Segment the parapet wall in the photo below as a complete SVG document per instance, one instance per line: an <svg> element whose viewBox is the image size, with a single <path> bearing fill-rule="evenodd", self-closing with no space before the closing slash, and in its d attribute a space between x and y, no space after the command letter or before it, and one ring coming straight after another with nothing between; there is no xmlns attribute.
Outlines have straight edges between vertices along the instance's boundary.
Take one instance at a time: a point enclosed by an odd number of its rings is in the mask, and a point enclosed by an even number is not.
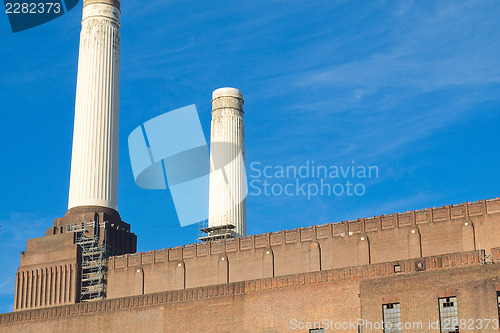
<svg viewBox="0 0 500 333"><path fill-rule="evenodd" d="M362 280L403 275L426 271L429 272L455 269L485 265L485 250L481 250L415 259L390 262L324 271L312 272L248 281L171 291L113 299L77 304L47 308L21 311L4 314L0 314L0 325L82 315L124 309L128 309L197 300L256 293L276 289L283 289L308 285L343 284L344 282L356 284L356 289ZM495 251L500 252L499 248Z"/></svg>
<svg viewBox="0 0 500 333"><path fill-rule="evenodd" d="M500 225L500 199L481 201L368 218L252 236L224 242L213 242L114 257L109 260L108 275L108 298L112 298L228 283L349 267L483 249L489 254L492 248L500 246L500 240L497 236Z"/></svg>
<svg viewBox="0 0 500 333"><path fill-rule="evenodd" d="M244 332L281 333L295 331L302 332L308 329L294 329L294 321L307 322L327 320L342 323L365 318L374 322L382 320L382 308L387 296L391 297L390 302L401 302L401 320L405 322L409 320L426 322L439 320L438 297L458 296L461 318L479 318L490 319L499 318L496 292L500 287L500 264L484 264L484 250L463 253L325 271L311 272L264 279L112 299L42 309L26 310L0 315L0 331L4 333L32 332L41 333L65 332L74 333L85 331L113 333L158 332L204 332L209 333ZM356 327L346 326L346 329L336 330L348 333L360 332ZM363 332L380 332L381 330L372 330L363 328ZM485 333L498 332L493 330L480 330ZM417 269L421 263L426 270ZM428 330L414 330L420 332L432 332ZM395 267L400 268L401 272L395 272ZM414 312L407 309L419 309Z"/></svg>

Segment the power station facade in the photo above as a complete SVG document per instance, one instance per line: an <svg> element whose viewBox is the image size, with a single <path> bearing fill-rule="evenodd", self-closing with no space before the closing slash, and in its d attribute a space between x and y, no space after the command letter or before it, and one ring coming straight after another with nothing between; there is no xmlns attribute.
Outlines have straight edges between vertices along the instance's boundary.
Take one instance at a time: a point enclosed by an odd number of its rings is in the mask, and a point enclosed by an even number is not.
<svg viewBox="0 0 500 333"><path fill-rule="evenodd" d="M155 251L136 253L137 238L118 213L117 200L120 42L120 2L116 0L84 0L81 32L68 211L49 228L43 237L28 240L15 279L14 312L0 315L0 332L249 332L275 333L282 332L389 332L500 332L500 199L485 200L263 234L246 236L246 192L243 93L235 88L216 89L212 94L211 167L209 194L209 219L199 243Z"/></svg>

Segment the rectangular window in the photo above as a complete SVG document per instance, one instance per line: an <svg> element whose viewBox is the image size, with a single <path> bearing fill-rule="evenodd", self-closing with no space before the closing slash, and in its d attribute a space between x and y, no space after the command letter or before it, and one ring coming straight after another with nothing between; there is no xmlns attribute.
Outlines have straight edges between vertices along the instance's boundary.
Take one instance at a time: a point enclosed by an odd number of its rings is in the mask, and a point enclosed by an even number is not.
<svg viewBox="0 0 500 333"><path fill-rule="evenodd" d="M497 291L497 301L498 305L499 319L500 321L500 291Z"/></svg>
<svg viewBox="0 0 500 333"><path fill-rule="evenodd" d="M389 304L383 304L383 309L384 333L401 333L401 325L400 304L398 303L393 303Z"/></svg>
<svg viewBox="0 0 500 333"><path fill-rule="evenodd" d="M439 305L440 321L441 333L454 333L459 332L458 310L457 305L457 297L447 297L445 298L439 298Z"/></svg>
<svg viewBox="0 0 500 333"><path fill-rule="evenodd" d="M319 329L310 329L309 332L312 333L323 333L326 331L322 328L317 328Z"/></svg>

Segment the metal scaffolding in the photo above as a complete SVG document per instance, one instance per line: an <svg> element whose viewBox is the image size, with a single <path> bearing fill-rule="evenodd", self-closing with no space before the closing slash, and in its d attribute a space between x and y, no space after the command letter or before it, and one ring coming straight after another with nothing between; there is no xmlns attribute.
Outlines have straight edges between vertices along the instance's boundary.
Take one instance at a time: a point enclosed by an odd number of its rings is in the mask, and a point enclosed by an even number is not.
<svg viewBox="0 0 500 333"><path fill-rule="evenodd" d="M75 232L75 243L81 247L82 262L81 273L81 279L80 302L84 302L102 299L106 297L106 261L110 254L110 247L106 242L106 238L107 222L99 222L97 217L94 221L67 226L68 232Z"/></svg>
<svg viewBox="0 0 500 333"><path fill-rule="evenodd" d="M238 237L234 230L236 225L231 224L227 221L224 221L225 223L219 226L214 226L210 227L207 220L205 220L198 223L198 242L220 241L224 241L230 239Z"/></svg>

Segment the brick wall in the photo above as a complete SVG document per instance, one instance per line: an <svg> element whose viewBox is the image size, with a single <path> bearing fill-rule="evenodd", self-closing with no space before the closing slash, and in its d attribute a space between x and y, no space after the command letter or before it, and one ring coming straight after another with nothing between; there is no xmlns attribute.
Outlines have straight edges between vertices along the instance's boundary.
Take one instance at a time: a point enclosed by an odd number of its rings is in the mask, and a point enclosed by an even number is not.
<svg viewBox="0 0 500 333"><path fill-rule="evenodd" d="M386 302L401 302L403 320L436 320L437 298L452 293L458 297L460 315L498 319L498 309L494 303L500 279L500 263L485 264L483 251L469 252L360 266L356 267L298 274L264 279L120 298L34 310L29 310L0 315L0 331L5 333L18 332L80 332L84 331L105 332L215 332L219 333L230 332L308 332L307 323L334 323L355 322L361 318L374 321L381 319L381 306ZM338 332L357 333L355 326ZM423 263L425 270L421 271L417 263ZM394 266L399 266L399 273L395 273ZM424 330L419 332L438 332L435 330ZM480 332L494 332L494 330L483 330Z"/></svg>
<svg viewBox="0 0 500 333"><path fill-rule="evenodd" d="M108 298L112 298L211 285L228 282L236 282L278 276L362 265L482 249L489 254L492 248L500 246L498 231L500 227L500 199L495 199L368 218L252 236L221 243L205 243L110 258L108 270Z"/></svg>
<svg viewBox="0 0 500 333"><path fill-rule="evenodd" d="M492 249L499 246L500 200L496 199L388 215L251 236L230 241L191 245L163 250L112 257L108 262L108 272L107 298L115 298L155 293L291 275L312 272L333 270L348 267L358 267L386 262L483 249L489 254ZM21 264L16 275L16 286L14 307L16 311L67 304L78 303L80 283L80 253L71 233L56 233L28 241L27 251L21 257ZM498 260L500 251L494 250L490 260Z"/></svg>
<svg viewBox="0 0 500 333"><path fill-rule="evenodd" d="M105 238L108 251L112 254L132 253L136 251L136 235L130 232L130 225L122 221L119 215L115 210L104 207L85 206L73 208L67 211L64 217L55 219L53 226L47 230L45 236L28 240L26 250L21 253L20 264L15 280L14 311L36 308L50 307L63 304L74 304L80 301L81 289L82 255L80 246L76 244L75 230L76 226L86 222L85 233L89 238L99 234L101 245ZM101 224L100 229L95 229L95 224L88 221L106 221L105 225ZM143 293L140 289L137 293Z"/></svg>
<svg viewBox="0 0 500 333"><path fill-rule="evenodd" d="M20 266L15 278L15 287L14 310L20 310L28 308L35 308L48 307L63 304L71 304L76 302L78 298L80 285L80 251L77 245L74 245L73 234L57 234L28 240L26 251L21 254Z"/></svg>
<svg viewBox="0 0 500 333"><path fill-rule="evenodd" d="M431 328L430 323L438 324L439 316L438 298L443 297L457 297L458 320L464 320L466 324L460 328L460 333L485 332L499 332L498 326L492 323L486 328L487 320L495 320L498 325L499 314L496 292L499 288L500 279L498 264L478 267L471 267L459 269L452 273L446 270L434 270L364 281L360 285L362 318L373 323L382 321L382 305L390 303L400 303L401 315L401 322L409 325L402 332L440 332ZM381 332L381 329L367 329L362 332ZM418 329L415 323L422 323L422 329ZM484 327L479 327L481 321Z"/></svg>

